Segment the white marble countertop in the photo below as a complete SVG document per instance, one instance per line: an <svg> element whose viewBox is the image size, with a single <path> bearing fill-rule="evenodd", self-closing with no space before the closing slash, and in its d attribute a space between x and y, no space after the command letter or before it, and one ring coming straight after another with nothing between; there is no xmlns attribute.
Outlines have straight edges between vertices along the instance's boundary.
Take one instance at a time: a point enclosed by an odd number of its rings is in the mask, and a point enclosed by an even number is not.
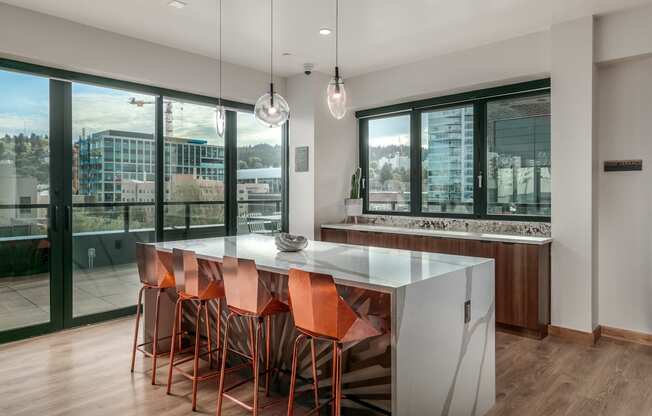
<svg viewBox="0 0 652 416"><path fill-rule="evenodd" d="M539 237L504 234L465 232L427 229L373 225L363 224L322 224L321 228L337 229L355 231L361 231L385 233L411 235L417 235L447 238L477 240L540 245L551 243L554 239L547 237Z"/></svg>
<svg viewBox="0 0 652 416"><path fill-rule="evenodd" d="M273 237L253 234L248 235L155 243L157 249L167 251L177 248L195 251L199 257L219 261L226 255L255 260L259 269L277 273L287 274L289 268L295 268L332 275L337 283L389 291L421 281L433 278L493 260L488 259L362 246L313 241L302 251L294 253L279 252L276 248Z"/></svg>

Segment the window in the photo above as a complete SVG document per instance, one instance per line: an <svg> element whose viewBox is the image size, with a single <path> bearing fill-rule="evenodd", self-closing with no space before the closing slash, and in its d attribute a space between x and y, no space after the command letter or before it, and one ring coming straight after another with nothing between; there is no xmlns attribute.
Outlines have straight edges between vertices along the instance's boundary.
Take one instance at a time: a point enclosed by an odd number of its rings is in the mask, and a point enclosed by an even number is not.
<svg viewBox="0 0 652 416"><path fill-rule="evenodd" d="M208 230L208 227L220 227L220 234L224 234L224 176L215 174L211 175L202 175L202 169L224 168L224 159L200 157L201 149L224 149L225 139L217 135L215 123L215 107L211 105L185 102L164 98L165 135L165 159L164 163L165 185L165 204L164 223L168 239L188 237L191 228ZM181 230L187 234L180 234L174 230Z"/></svg>
<svg viewBox="0 0 652 416"><path fill-rule="evenodd" d="M368 211L373 212L410 212L410 114L368 120L367 155L368 165Z"/></svg>
<svg viewBox="0 0 652 416"><path fill-rule="evenodd" d="M269 128L257 122L252 113L237 112L237 164L238 234L254 233L273 234L281 231L283 204L283 178L282 173L283 127L275 128Z"/></svg>
<svg viewBox="0 0 652 416"><path fill-rule="evenodd" d="M473 104L464 106L428 111L421 114L422 135L421 140L422 170L421 178L422 188L422 213L449 213L472 214L474 210L473 202L474 188L474 121Z"/></svg>
<svg viewBox="0 0 652 416"><path fill-rule="evenodd" d="M550 98L549 93L526 97L512 98L490 101L487 106L487 213L498 215L550 216Z"/></svg>
<svg viewBox="0 0 652 416"><path fill-rule="evenodd" d="M551 213L550 182L550 79L541 80L401 104L357 112L360 128L360 165L363 169L365 212L420 216L510 219L548 221Z"/></svg>

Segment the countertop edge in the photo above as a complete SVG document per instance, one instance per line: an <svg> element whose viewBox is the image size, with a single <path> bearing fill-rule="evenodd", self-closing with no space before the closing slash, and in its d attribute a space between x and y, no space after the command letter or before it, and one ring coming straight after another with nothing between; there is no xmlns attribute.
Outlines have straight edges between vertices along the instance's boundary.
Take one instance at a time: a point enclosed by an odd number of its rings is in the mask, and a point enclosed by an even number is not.
<svg viewBox="0 0 652 416"><path fill-rule="evenodd" d="M384 226L361 224L322 224L321 228L385 233L393 234L415 235L459 239L476 240L500 242L524 244L537 245L545 245L553 242L553 238L549 237L527 236L523 236L506 234L482 233L455 231L410 228L402 227Z"/></svg>

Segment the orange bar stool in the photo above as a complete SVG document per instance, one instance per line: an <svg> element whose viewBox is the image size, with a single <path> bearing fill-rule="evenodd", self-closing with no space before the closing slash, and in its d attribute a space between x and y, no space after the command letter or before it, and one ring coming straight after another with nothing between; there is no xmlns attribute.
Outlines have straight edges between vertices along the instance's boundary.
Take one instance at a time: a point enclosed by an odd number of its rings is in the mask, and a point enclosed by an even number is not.
<svg viewBox="0 0 652 416"><path fill-rule="evenodd" d="M265 357L264 361L265 395L269 396L270 356L270 320L273 315L289 312L289 307L267 288L259 275L255 262L251 260L241 259L225 256L223 260L223 274L227 304L229 311L225 324L224 345L221 366L216 415L221 416L223 398L225 397L251 412L257 416L260 408L267 407L279 401L272 401L261 406L259 402L260 354L259 345L261 341L262 324L265 323ZM240 317L245 319L249 325L250 335L251 356L246 357L252 362L246 366L252 366L253 377L236 383L226 389L224 383L227 357L229 338L230 320L235 317ZM227 392L253 379L253 405L248 405Z"/></svg>
<svg viewBox="0 0 652 416"><path fill-rule="evenodd" d="M205 260L198 260L194 252L180 249L173 249L173 255L174 273L177 280L177 292L178 296L175 306L175 315L172 334L171 353L168 374L167 394L171 393L173 371L177 370L184 376L192 381L192 410L196 411L197 386L198 382L216 378L219 374L218 370L213 371L213 351L220 351L221 317L221 299L225 296L224 287L218 263ZM195 339L193 356L175 360L175 354L181 351L181 338L178 332L182 319L184 302L192 302L195 307ZM211 338L211 330L209 309L207 303L213 300L217 302L216 339L216 347L214 350ZM201 342L200 323L203 311L204 313L205 329L207 341L205 345L207 352L201 353ZM208 354L209 371L204 374L199 373L199 358ZM192 373L180 368L180 365L193 360Z"/></svg>
<svg viewBox="0 0 652 416"><path fill-rule="evenodd" d="M313 341L318 340L332 343L333 349L332 380L332 398L310 411L307 415L314 413L327 404L333 402L333 415L339 416L341 411L342 391L342 351L344 343L358 341L381 335L384 321L380 317L368 316L363 319L339 296L332 276L304 271L296 269L290 269L288 283L291 309L296 328L300 333L295 340L293 352L289 400L288 405L288 416L293 415L298 355L300 343L307 339Z"/></svg>
<svg viewBox="0 0 652 416"><path fill-rule="evenodd" d="M139 292L137 307L136 322L133 342L131 366L131 371L133 374L135 363L135 356L137 350L141 352L146 356L152 358L152 377L151 382L154 386L156 382L157 357L168 354L167 352L161 353L158 351L159 341L159 321L160 301L161 295L166 289L175 287L175 281L173 273L171 254L163 252L158 252L153 245L138 243L136 245L136 256L139 275L142 286ZM145 290L157 290L154 335L152 341L142 343L138 345L138 334L140 322L142 298ZM147 351L145 347L152 344L152 352Z"/></svg>

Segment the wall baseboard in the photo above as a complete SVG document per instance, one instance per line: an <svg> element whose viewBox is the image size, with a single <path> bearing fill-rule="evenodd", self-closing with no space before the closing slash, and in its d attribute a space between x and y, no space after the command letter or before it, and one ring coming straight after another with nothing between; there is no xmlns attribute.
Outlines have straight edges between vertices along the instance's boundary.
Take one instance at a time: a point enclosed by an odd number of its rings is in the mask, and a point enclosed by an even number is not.
<svg viewBox="0 0 652 416"><path fill-rule="evenodd" d="M558 326L550 325L548 327L548 333L549 335L569 340L575 342L584 344L591 345L595 344L601 335L601 327L599 326L595 328L593 332L586 332Z"/></svg>
<svg viewBox="0 0 652 416"><path fill-rule="evenodd" d="M635 331L628 330L606 326L602 325L601 328L601 333L603 337L610 338L645 345L652 346L652 334L643 333Z"/></svg>

